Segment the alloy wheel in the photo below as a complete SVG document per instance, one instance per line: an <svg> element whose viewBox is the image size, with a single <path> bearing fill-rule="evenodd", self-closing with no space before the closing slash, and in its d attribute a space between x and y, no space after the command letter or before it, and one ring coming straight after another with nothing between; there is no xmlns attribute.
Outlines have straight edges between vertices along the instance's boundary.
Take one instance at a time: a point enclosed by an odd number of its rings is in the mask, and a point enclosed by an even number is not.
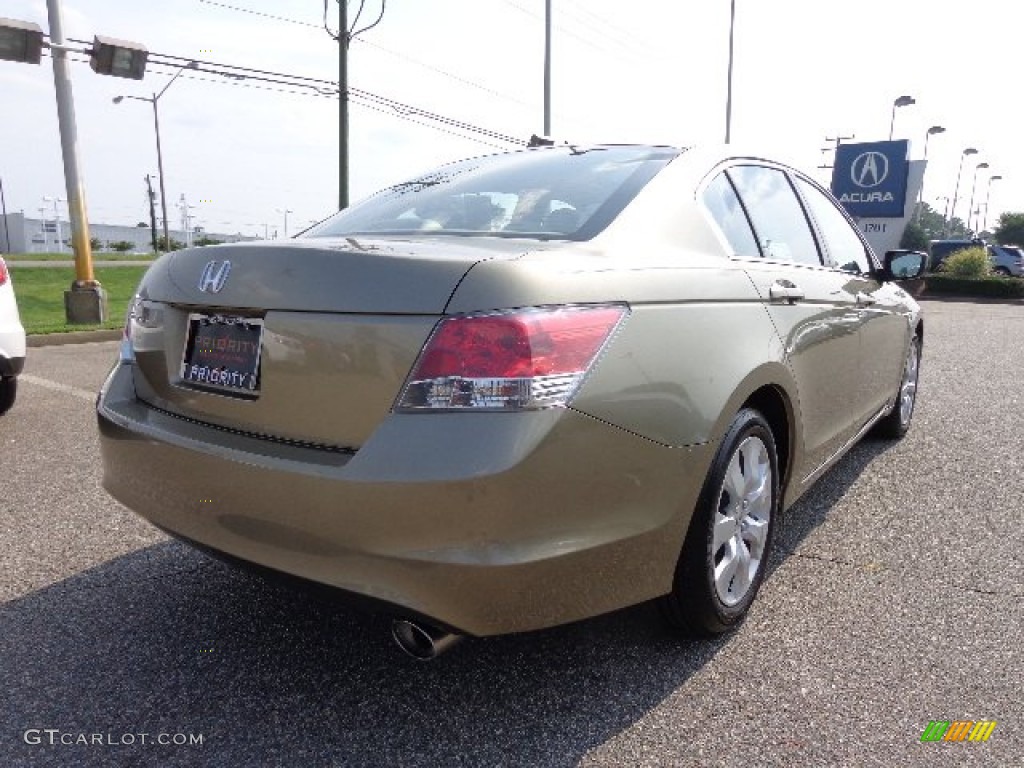
<svg viewBox="0 0 1024 768"><path fill-rule="evenodd" d="M915 338L911 341L900 389L900 420L903 425L908 424L911 418L915 403L919 369L919 346Z"/></svg>
<svg viewBox="0 0 1024 768"><path fill-rule="evenodd" d="M719 496L713 527L712 546L713 579L717 596L725 606L733 606L740 602L750 589L762 564L766 549L771 517L773 485L772 466L767 448L761 438L753 435L744 439L731 456Z"/></svg>

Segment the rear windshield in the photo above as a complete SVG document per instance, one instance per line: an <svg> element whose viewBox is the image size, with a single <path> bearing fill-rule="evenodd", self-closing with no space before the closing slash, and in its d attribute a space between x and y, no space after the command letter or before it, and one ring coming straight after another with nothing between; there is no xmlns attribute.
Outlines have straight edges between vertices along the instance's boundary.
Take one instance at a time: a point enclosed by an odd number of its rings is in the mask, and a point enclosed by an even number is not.
<svg viewBox="0 0 1024 768"><path fill-rule="evenodd" d="M482 157L450 164L413 180L393 185L307 231L306 237L326 237L373 234L459 235L587 240L606 227L652 177L681 152L675 148L640 146L606 146L582 148L563 146Z"/></svg>

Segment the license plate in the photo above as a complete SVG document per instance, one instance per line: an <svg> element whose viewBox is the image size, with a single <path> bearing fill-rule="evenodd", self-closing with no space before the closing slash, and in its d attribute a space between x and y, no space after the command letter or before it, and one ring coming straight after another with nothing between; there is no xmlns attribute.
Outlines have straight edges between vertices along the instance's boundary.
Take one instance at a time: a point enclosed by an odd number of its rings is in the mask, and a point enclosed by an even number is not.
<svg viewBox="0 0 1024 768"><path fill-rule="evenodd" d="M262 345L263 319L192 313L188 319L188 328L180 374L183 383L220 392L250 397L258 396L260 385L260 361Z"/></svg>

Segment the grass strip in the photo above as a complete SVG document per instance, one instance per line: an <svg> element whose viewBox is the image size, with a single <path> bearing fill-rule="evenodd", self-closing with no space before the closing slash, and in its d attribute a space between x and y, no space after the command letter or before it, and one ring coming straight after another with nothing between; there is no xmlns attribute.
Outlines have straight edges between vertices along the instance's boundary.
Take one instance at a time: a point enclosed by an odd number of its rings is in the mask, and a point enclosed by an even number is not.
<svg viewBox="0 0 1024 768"><path fill-rule="evenodd" d="M9 266L22 323L28 334L37 334L102 329L115 329L123 327L125 312L139 282L148 267L134 266L102 267L95 270L96 279L100 282L107 295L108 311L108 321L99 325L72 325L67 323L64 304L64 291L69 289L75 278L74 268L68 267L18 267L17 262L10 262Z"/></svg>
<svg viewBox="0 0 1024 768"><path fill-rule="evenodd" d="M58 253L52 252L38 253L0 254L7 263L14 265L21 262L74 261L74 254L69 252ZM92 257L94 262L99 261L151 261L155 258L152 253L137 253L103 252L94 251Z"/></svg>

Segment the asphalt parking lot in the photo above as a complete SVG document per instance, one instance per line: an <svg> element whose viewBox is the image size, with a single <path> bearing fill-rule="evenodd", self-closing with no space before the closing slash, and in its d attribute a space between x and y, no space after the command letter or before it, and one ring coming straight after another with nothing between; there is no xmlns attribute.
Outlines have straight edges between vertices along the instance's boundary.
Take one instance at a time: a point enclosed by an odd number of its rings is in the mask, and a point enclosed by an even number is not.
<svg viewBox="0 0 1024 768"><path fill-rule="evenodd" d="M1020 766L1024 735L1020 687L1024 677L1024 567L1021 536L1024 500L1024 305L926 302L925 348L918 408L911 434L898 445L867 439L830 472L783 520L773 569L744 627L717 641L683 641L666 634L649 604L543 633L466 641L430 665L408 660L391 643L386 619L336 607L241 574L164 537L107 497L101 488L92 399L117 350L114 342L32 349L16 406L0 425L0 765L109 766L840 766ZM985 743L921 743L921 734L931 720L996 720L997 726Z"/></svg>

